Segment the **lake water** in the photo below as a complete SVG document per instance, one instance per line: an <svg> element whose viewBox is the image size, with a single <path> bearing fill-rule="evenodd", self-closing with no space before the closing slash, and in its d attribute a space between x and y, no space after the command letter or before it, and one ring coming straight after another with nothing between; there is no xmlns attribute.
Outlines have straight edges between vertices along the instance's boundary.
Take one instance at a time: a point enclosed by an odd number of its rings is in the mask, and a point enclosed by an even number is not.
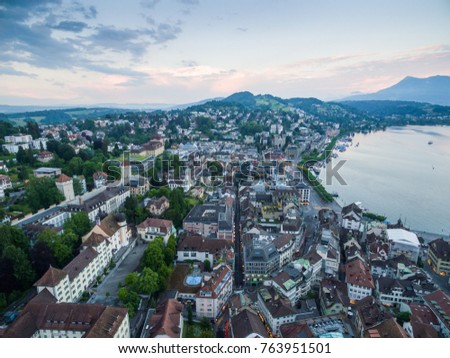
<svg viewBox="0 0 450 358"><path fill-rule="evenodd" d="M348 147L345 152L338 153L339 157L331 161L334 167L339 160L347 160L339 172L348 185L341 185L333 178L332 185L324 185L329 192L335 192L339 194L338 202L343 205L358 201L371 212L387 216L389 222L396 222L399 217L409 228L440 234L448 235L450 231L450 127L420 126L410 126L406 127L393 127L386 130L369 134L356 134L353 138L353 145ZM327 173L323 168L319 177L324 181ZM427 144L431 140L433 144Z"/></svg>

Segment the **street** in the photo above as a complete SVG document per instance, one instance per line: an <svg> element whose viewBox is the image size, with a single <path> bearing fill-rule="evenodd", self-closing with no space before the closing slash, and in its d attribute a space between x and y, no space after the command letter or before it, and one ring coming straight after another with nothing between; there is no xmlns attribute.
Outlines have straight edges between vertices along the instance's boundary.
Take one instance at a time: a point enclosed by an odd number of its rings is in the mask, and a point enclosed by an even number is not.
<svg viewBox="0 0 450 358"><path fill-rule="evenodd" d="M147 246L146 244L137 244L120 264L119 266L113 269L99 286L95 290L94 295L90 298L89 303L118 304L118 296L117 298L120 283L124 283L126 276L130 273L135 271L138 267L141 259Z"/></svg>

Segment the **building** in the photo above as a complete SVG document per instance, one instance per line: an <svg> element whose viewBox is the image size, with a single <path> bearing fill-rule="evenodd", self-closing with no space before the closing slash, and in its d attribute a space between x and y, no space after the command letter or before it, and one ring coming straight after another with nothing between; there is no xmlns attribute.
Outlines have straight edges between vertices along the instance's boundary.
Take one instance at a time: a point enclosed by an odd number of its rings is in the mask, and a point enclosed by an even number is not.
<svg viewBox="0 0 450 358"><path fill-rule="evenodd" d="M439 321L440 331L443 336L450 339L450 299L448 295L440 290L434 292L424 296L423 298L426 304L432 311Z"/></svg>
<svg viewBox="0 0 450 358"><path fill-rule="evenodd" d="M147 202L145 206L146 208L149 213L156 216L160 216L170 207L170 203L168 199L164 196L163 196L159 198L153 198L147 201Z"/></svg>
<svg viewBox="0 0 450 358"><path fill-rule="evenodd" d="M213 267L219 260L226 261L228 256L233 253L232 245L229 241L223 240L208 239L200 235L189 233L185 233L180 239L177 246L177 262L196 261L203 262L208 259Z"/></svg>
<svg viewBox="0 0 450 358"><path fill-rule="evenodd" d="M307 268L295 263L290 263L289 265L285 266L281 272L272 274L271 281L272 287L283 296L287 298L294 306L301 298L306 297L311 288L312 282L312 267Z"/></svg>
<svg viewBox="0 0 450 358"><path fill-rule="evenodd" d="M74 174L73 179L77 179L81 186L81 194L83 194L87 192L87 186L85 177L82 175L75 175ZM75 191L75 188L74 189Z"/></svg>
<svg viewBox="0 0 450 358"><path fill-rule="evenodd" d="M332 315L341 313L346 314L348 313L348 308L350 305L350 301L348 295L347 288L346 284L333 278L324 279L320 282L320 286L319 297L321 309L323 315Z"/></svg>
<svg viewBox="0 0 450 358"><path fill-rule="evenodd" d="M427 305L421 304L401 304L400 309L401 312L406 312L410 313L410 321L403 324L403 327L409 336L413 338L438 338L438 333L440 329L439 321L433 312Z"/></svg>
<svg viewBox="0 0 450 358"><path fill-rule="evenodd" d="M354 329L352 326L351 322L342 315L330 315L332 316L320 317L316 317L313 319L306 319L298 321L294 323L285 324L280 327L280 336L283 338L354 338Z"/></svg>
<svg viewBox="0 0 450 358"><path fill-rule="evenodd" d="M412 281L381 277L376 280L376 294L381 303L388 306L398 306L402 303L411 303L417 299L417 297L413 285Z"/></svg>
<svg viewBox="0 0 450 358"><path fill-rule="evenodd" d="M5 191L6 189L10 189L13 187L12 184L10 177L7 175L2 175L1 173L0 178L0 199L5 197Z"/></svg>
<svg viewBox="0 0 450 358"><path fill-rule="evenodd" d="M148 242L153 240L157 237L162 237L166 245L168 241L170 236L176 232L176 231L173 225L172 221L155 218L148 218L138 225L137 226L137 233L141 239Z"/></svg>
<svg viewBox="0 0 450 358"><path fill-rule="evenodd" d="M197 292L195 301L196 303L196 314L198 318L206 317L214 320L226 307L225 306L230 296L232 295L233 283L232 270L227 266L223 264L215 268L211 274L207 273L203 274L202 284L200 290Z"/></svg>
<svg viewBox="0 0 450 358"><path fill-rule="evenodd" d="M149 324L148 338L183 338L183 333L184 322L183 315L183 304L179 302L175 299L171 298L165 300L156 307L155 311L151 317Z"/></svg>
<svg viewBox="0 0 450 358"><path fill-rule="evenodd" d="M450 274L450 243L446 241L442 238L430 242L427 257L427 263L432 267L433 271L443 276Z"/></svg>
<svg viewBox="0 0 450 358"><path fill-rule="evenodd" d="M110 258L123 247L129 246L131 235L131 231L127 226L125 214L120 213L118 214L109 214L101 220L97 219L96 224L91 230L91 231L82 238L82 245L86 245L90 243L99 243L99 241L106 241L107 243L109 254L107 254Z"/></svg>
<svg viewBox="0 0 450 358"><path fill-rule="evenodd" d="M61 168L41 167L42 168L35 169L34 172L34 176L39 178L40 177L45 177L54 178L62 174L61 169Z"/></svg>
<svg viewBox="0 0 450 358"><path fill-rule="evenodd" d="M279 270L280 266L280 255L274 243L268 240L256 239L249 245L244 247L243 253L244 255L244 273L246 282L252 284L256 284L269 278L272 273Z"/></svg>
<svg viewBox="0 0 450 358"><path fill-rule="evenodd" d="M72 178L64 174L61 174L56 180L56 185L58 189L64 196L66 201L69 201L74 199L75 197Z"/></svg>
<svg viewBox="0 0 450 358"><path fill-rule="evenodd" d="M46 163L52 160L54 156L53 153L46 150L42 151L38 154L37 159L40 162Z"/></svg>
<svg viewBox="0 0 450 358"><path fill-rule="evenodd" d="M370 329L376 326L380 323L392 317L388 312L384 310L380 303L372 296L367 296L356 303L354 307L356 312L355 320L356 332L355 336L360 337L364 337L365 332Z"/></svg>
<svg viewBox="0 0 450 358"><path fill-rule="evenodd" d="M43 291L46 290L51 293L56 300L56 302L73 302L72 293L70 289L70 285L69 276L67 272L53 267L50 267L46 272L34 285L37 289L38 294Z"/></svg>
<svg viewBox="0 0 450 358"><path fill-rule="evenodd" d="M291 307L290 302L282 298L272 287L263 287L258 290L258 305L266 322L269 326L273 334L278 335L280 334L280 327L281 325L294 322L296 319L297 312Z"/></svg>
<svg viewBox="0 0 450 358"><path fill-rule="evenodd" d="M100 171L93 173L93 179L95 188L98 188L103 187L107 185L107 181L108 175L105 173Z"/></svg>
<svg viewBox="0 0 450 358"><path fill-rule="evenodd" d="M231 318L230 323L230 336L233 338L269 338L269 335L263 323L258 315L252 310L248 308L244 308L237 314Z"/></svg>
<svg viewBox="0 0 450 358"><path fill-rule="evenodd" d="M374 288L375 288L373 279L369 268L362 260L358 259L354 259L345 265L345 281L347 284L347 288L348 296L351 301L356 301L368 296L371 296Z"/></svg>
<svg viewBox="0 0 450 358"><path fill-rule="evenodd" d="M127 187L120 186L114 187L104 187L85 194L78 199L67 204L66 209L68 211L74 212L85 211L88 215L91 222L94 223L99 215L105 215L118 212L124 205L126 198L130 196L130 191Z"/></svg>
<svg viewBox="0 0 450 358"><path fill-rule="evenodd" d="M145 195L149 190L150 189L150 185L149 181L146 177L140 176L134 176L130 178L129 183L131 194L132 195L134 196L139 195Z"/></svg>
<svg viewBox="0 0 450 358"><path fill-rule="evenodd" d="M183 229L186 231L196 233L209 238L213 238L230 240L234 240L234 221L233 198L226 198L232 200L225 200L224 204L209 203L205 204L197 205L190 211L183 221Z"/></svg>
<svg viewBox="0 0 450 358"><path fill-rule="evenodd" d="M363 337L366 338L408 338L406 331L399 325L395 318L389 318L373 326L369 329L364 332Z"/></svg>
<svg viewBox="0 0 450 358"><path fill-rule="evenodd" d="M130 329L128 311L126 308L99 305L95 304L59 303L52 301L51 295L43 291L39 295L32 299L25 307L20 314L6 330L3 338L130 338Z"/></svg>
<svg viewBox="0 0 450 358"><path fill-rule="evenodd" d="M389 251L389 259L397 256L404 255L411 261L414 263L416 263L418 259L420 250L420 243L415 233L402 229L387 229L387 239L390 246Z"/></svg>
<svg viewBox="0 0 450 358"><path fill-rule="evenodd" d="M349 205L342 208L342 220L341 227L348 230L361 231L362 227L361 222L363 214L362 208L355 203Z"/></svg>

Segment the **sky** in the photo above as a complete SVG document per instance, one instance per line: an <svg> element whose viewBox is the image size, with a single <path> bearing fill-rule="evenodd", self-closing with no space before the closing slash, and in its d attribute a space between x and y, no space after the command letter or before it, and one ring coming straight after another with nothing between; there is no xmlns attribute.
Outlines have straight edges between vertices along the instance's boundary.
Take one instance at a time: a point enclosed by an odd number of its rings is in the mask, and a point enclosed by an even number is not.
<svg viewBox="0 0 450 358"><path fill-rule="evenodd" d="M374 0L370 1L350 0L335 1L329 0L107 0L0 0L0 105L78 105L148 103L183 104L210 98L225 97L235 92L247 90L257 94L267 93L285 98L298 97L315 97L325 100L341 98L351 94L372 92L391 86L407 76L422 77L437 75L450 75L450 0Z"/></svg>

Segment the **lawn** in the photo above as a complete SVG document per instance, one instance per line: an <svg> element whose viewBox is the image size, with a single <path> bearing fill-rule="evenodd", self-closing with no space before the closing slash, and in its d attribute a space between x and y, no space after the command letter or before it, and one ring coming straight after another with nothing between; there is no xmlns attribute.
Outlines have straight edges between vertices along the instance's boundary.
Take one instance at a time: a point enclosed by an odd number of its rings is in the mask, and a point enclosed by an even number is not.
<svg viewBox="0 0 450 358"><path fill-rule="evenodd" d="M209 338L213 337L213 333L212 329L207 329L209 330L202 329L201 324L202 323L196 322L191 323L193 324L189 324L188 321L184 321L183 336L183 338Z"/></svg>

